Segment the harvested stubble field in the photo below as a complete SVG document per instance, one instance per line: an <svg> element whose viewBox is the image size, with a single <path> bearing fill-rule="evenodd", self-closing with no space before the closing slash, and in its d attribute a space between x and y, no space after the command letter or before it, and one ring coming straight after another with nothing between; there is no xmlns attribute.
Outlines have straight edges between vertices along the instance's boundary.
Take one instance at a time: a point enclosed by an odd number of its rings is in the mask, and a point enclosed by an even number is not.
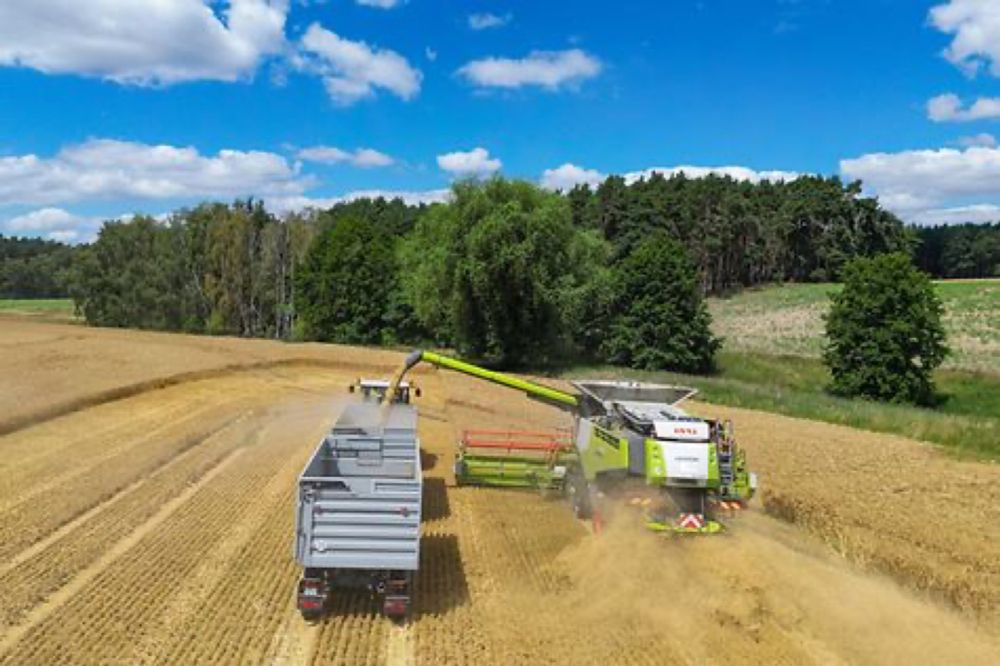
<svg viewBox="0 0 1000 666"><path fill-rule="evenodd" d="M3 319L0 327L0 620L0 664L100 663L249 664L790 663L995 663L1000 655L1000 468L950 459L915 441L749 411L698 404L697 410L733 417L764 488L760 501L721 538L670 540L642 531L625 508L595 537L558 501L530 493L454 487L450 472L457 432L468 426L563 426L560 416L513 393L445 372L418 371L426 482L422 561L412 621L400 627L380 617L362 593L338 596L330 616L316 626L303 623L294 607L295 565L291 556L294 478L358 374L387 375L402 355L349 348L175 336Z"/></svg>

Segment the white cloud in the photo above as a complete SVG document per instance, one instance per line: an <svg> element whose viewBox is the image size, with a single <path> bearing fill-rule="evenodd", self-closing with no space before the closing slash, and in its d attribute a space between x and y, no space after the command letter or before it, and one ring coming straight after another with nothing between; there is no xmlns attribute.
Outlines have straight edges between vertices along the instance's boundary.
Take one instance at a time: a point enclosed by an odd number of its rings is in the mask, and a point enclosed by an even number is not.
<svg viewBox="0 0 1000 666"><path fill-rule="evenodd" d="M920 211L909 216L908 222L926 226L948 224L1000 222L1000 206L991 204L978 204L971 205Z"/></svg>
<svg viewBox="0 0 1000 666"><path fill-rule="evenodd" d="M935 122L968 122L991 119L1000 119L1000 98L979 98L967 108L963 108L963 103L957 95L951 94L943 94L929 100L927 104L928 118Z"/></svg>
<svg viewBox="0 0 1000 666"><path fill-rule="evenodd" d="M43 236L48 239L68 243L88 241L94 238L101 223L100 219L78 216L60 208L46 207L14 217L0 224L0 229L12 235Z"/></svg>
<svg viewBox="0 0 1000 666"><path fill-rule="evenodd" d="M394 163L394 159L387 155L376 150L367 148L356 149L353 156L352 163L356 166L364 168L388 166Z"/></svg>
<svg viewBox="0 0 1000 666"><path fill-rule="evenodd" d="M501 169L502 163L500 159L491 158L488 151L480 146L468 152L457 151L436 156L439 167L457 177L467 177L471 176L480 177L487 176Z"/></svg>
<svg viewBox="0 0 1000 666"><path fill-rule="evenodd" d="M391 50L372 47L364 42L345 39L315 23L308 28L301 41L301 46L309 56L300 65L313 70L321 75L328 93L335 103L342 105L350 105L364 98L372 97L378 88L384 89L407 101L412 98L421 90L422 72L413 68L404 57Z"/></svg>
<svg viewBox="0 0 1000 666"><path fill-rule="evenodd" d="M49 205L74 201L119 198L163 199L168 198L228 197L275 194L290 195L302 193L310 182L280 155L261 151L220 150L215 156L201 155L195 148L145 144L105 139L96 139L64 148L53 157L45 158L31 154L19 156L0 157L0 204Z"/></svg>
<svg viewBox="0 0 1000 666"><path fill-rule="evenodd" d="M376 150L368 148L360 148L353 151L347 151L333 146L316 146L302 149L297 152L297 157L302 160L330 164L347 163L357 167L366 168L388 166L394 164L394 159L390 156Z"/></svg>
<svg viewBox="0 0 1000 666"><path fill-rule="evenodd" d="M998 144L997 140L993 135L986 133L981 133L976 135L960 137L956 142L958 146L967 147L996 147Z"/></svg>
<svg viewBox="0 0 1000 666"><path fill-rule="evenodd" d="M929 17L931 24L943 32L954 35L952 42L944 52L945 58L969 74L974 74L984 68L988 68L994 76L1000 76L1000 4L995 0L950 0L950 2L932 8Z"/></svg>
<svg viewBox="0 0 1000 666"><path fill-rule="evenodd" d="M524 86L535 85L554 90L566 86L571 86L598 75L602 68L601 61L578 48L562 51L533 51L526 58L516 59L491 57L469 62L458 70L458 74L477 86L507 88L518 88Z"/></svg>
<svg viewBox="0 0 1000 666"><path fill-rule="evenodd" d="M895 153L875 153L840 161L841 172L850 179L861 179L869 190L877 194L885 206L904 217L909 218L918 213L940 207L950 200L974 197L1000 197L1000 149L988 147L972 147L965 149L912 150Z"/></svg>
<svg viewBox="0 0 1000 666"><path fill-rule="evenodd" d="M554 190L569 191L575 186L585 184L596 188L607 176L593 169L586 169L570 163L566 163L554 169L547 169L543 172L540 182L541 186L547 189Z"/></svg>
<svg viewBox="0 0 1000 666"><path fill-rule="evenodd" d="M425 47L425 56L428 60L432 62L436 61L438 55L437 51L434 50L429 47Z"/></svg>
<svg viewBox="0 0 1000 666"><path fill-rule="evenodd" d="M402 0L356 0L356 4L371 7L385 9L390 9L398 6L402 4Z"/></svg>
<svg viewBox="0 0 1000 666"><path fill-rule="evenodd" d="M699 166L682 165L669 167L654 167L625 173L623 177L629 185L641 179L648 179L655 174L660 174L666 178L681 174L693 179L703 178L710 175L727 176L737 180L756 183L765 180L773 182L794 180L803 175L797 172L773 170L767 171L758 171L750 168L738 166L705 167ZM568 191L578 184L587 184L594 187L604 181L607 175L597 170L580 167L571 163L566 163L556 168L544 170L540 182L542 186L548 189Z"/></svg>
<svg viewBox="0 0 1000 666"><path fill-rule="evenodd" d="M486 12L488 13L473 13L468 16L468 26L474 30L482 30L492 28L498 28L507 25L512 19L512 15L508 13L502 16Z"/></svg>
<svg viewBox="0 0 1000 666"><path fill-rule="evenodd" d="M30 232L49 231L74 226L82 219L60 208L47 207L12 218L4 224L5 229L14 232Z"/></svg>
<svg viewBox="0 0 1000 666"><path fill-rule="evenodd" d="M327 209L339 203L343 203L365 198L373 199L382 198L389 200L399 198L409 205L440 203L448 201L451 193L447 188L422 191L388 190L363 190L353 191L343 195L334 197L312 197L302 196L269 198L266 202L267 208L276 214L281 214L312 209L322 210Z"/></svg>
<svg viewBox="0 0 1000 666"><path fill-rule="evenodd" d="M740 166L703 167L697 166L683 165L671 167L654 167L643 170L626 173L624 177L627 183L633 183L643 178L647 179L655 173L659 173L666 178L683 173L686 177L695 179L713 175L732 178L736 180L756 183L765 180L773 182L784 181L792 181L803 175L796 172L775 170L765 171L760 171Z"/></svg>
<svg viewBox="0 0 1000 666"><path fill-rule="evenodd" d="M46 236L46 238L63 243L71 244L81 240L81 235L79 231L75 229L66 229L64 230L56 230L49 232Z"/></svg>
<svg viewBox="0 0 1000 666"><path fill-rule="evenodd" d="M117 215L93 216L81 216L59 208L47 207L21 215L0 223L0 230L26 236L40 236L48 239L70 244L91 242L95 240L103 224L108 221L128 222L137 216L133 213ZM172 213L161 213L150 216L158 222L164 223L170 219Z"/></svg>
<svg viewBox="0 0 1000 666"><path fill-rule="evenodd" d="M48 73L91 76L128 84L147 85L199 80L232 81L252 76L264 57L281 53L285 46L284 28L288 7L288 0L229 0L222 8L218 2L202 0L3 0L0 4L0 65L29 68Z"/></svg>

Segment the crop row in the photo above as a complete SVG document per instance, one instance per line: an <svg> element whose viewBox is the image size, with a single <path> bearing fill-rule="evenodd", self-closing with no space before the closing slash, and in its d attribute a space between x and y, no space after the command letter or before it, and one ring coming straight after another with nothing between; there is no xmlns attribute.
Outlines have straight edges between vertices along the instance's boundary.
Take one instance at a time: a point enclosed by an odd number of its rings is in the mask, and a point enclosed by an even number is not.
<svg viewBox="0 0 1000 666"><path fill-rule="evenodd" d="M0 511L13 505L58 492L75 479L100 475L105 464L129 452L142 452L159 441L178 438L193 423L203 428L207 416L238 411L254 394L230 380L216 380L142 394L61 417L3 437L5 455L2 463L5 473L0 481Z"/></svg>
<svg viewBox="0 0 1000 666"><path fill-rule="evenodd" d="M185 617L184 608L173 608L178 612L168 615L173 601L191 596L196 603L203 592L190 586L196 581L209 585L225 571L225 563L216 571L205 572L201 565L211 560L212 552L223 544L228 533L245 522L244 538L249 540L267 512L261 512L261 491L281 468L293 469L296 461L289 461L303 442L279 437L280 429L265 426L258 435L273 434L265 446L261 437L247 452L182 505L155 530L111 564L63 606L32 628L5 658L5 663L55 663L70 652L84 662L141 661L158 656L161 642L169 641L176 628L168 621Z"/></svg>
<svg viewBox="0 0 1000 666"><path fill-rule="evenodd" d="M222 575L211 581L210 593L185 607L186 615L171 635L172 643L161 645L162 652L154 661L178 664L263 663L283 620L293 611L294 593L297 572L289 551L289 539L292 532L290 505L294 497L289 488L286 492L269 494L270 506L258 505L265 518L249 539L244 539L239 550L226 560ZM287 472L277 477L287 486Z"/></svg>
<svg viewBox="0 0 1000 666"><path fill-rule="evenodd" d="M5 590L0 602L0 626L9 626L18 622L28 610L38 604L79 572L97 560L109 546L126 537L151 517L167 502L199 479L241 442L227 429L206 438L202 443L166 464L145 480L105 505L97 512L66 533L0 576L0 589Z"/></svg>
<svg viewBox="0 0 1000 666"><path fill-rule="evenodd" d="M9 474L0 483L0 506L4 506L24 492L63 477L66 473L78 471L81 464L92 464L117 452L120 448L131 444L133 440L147 434L152 425L169 423L190 410L194 403L169 400L150 405L140 397L129 401L143 411L143 420L122 419L119 411L124 403L108 405L45 422L4 436L4 468Z"/></svg>
<svg viewBox="0 0 1000 666"><path fill-rule="evenodd" d="M151 473L203 440L206 433L220 428L233 418L232 413L220 413L199 422L184 421L138 448L129 448L102 462L95 468L87 468L48 492L26 498L0 515L0 559L7 558L52 533L62 525L112 497L139 479Z"/></svg>
<svg viewBox="0 0 1000 666"><path fill-rule="evenodd" d="M342 591L333 597L329 615L324 618L313 654L312 665L317 666L382 666L385 662L391 621L383 617L367 593L363 591Z"/></svg>

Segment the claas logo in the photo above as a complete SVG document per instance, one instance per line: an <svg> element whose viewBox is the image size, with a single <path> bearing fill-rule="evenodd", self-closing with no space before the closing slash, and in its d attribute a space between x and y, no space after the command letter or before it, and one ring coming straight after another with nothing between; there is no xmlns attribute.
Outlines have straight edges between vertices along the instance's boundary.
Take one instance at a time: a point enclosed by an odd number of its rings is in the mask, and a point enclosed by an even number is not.
<svg viewBox="0 0 1000 666"><path fill-rule="evenodd" d="M697 435L698 433L697 429L689 427L675 427L674 430L675 434L688 435Z"/></svg>

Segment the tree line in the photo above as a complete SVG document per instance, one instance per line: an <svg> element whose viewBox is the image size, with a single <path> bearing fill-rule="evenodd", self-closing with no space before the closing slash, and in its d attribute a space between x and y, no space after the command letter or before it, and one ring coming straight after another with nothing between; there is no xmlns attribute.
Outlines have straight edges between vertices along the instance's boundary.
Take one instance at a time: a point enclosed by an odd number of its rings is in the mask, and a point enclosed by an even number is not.
<svg viewBox="0 0 1000 666"><path fill-rule="evenodd" d="M144 217L104 225L95 243L81 250L73 268L72 293L86 320L95 324L372 344L427 342L454 348L462 354L500 366L541 365L583 360L699 372L711 369L719 341L712 336L703 295L769 281L834 279L848 259L908 248L913 241L899 220L862 195L858 184L844 185L837 179L806 178L790 183L749 183L715 175L701 179L655 175L631 184L612 176L594 190L579 186L563 196L529 183L499 179L455 184L450 203L411 207L400 201L364 200L336 205L329 210L279 219L255 201L205 205L178 212L162 223Z"/></svg>
<svg viewBox="0 0 1000 666"><path fill-rule="evenodd" d="M88 323L105 326L130 327L250 337L335 339L316 332L308 337L302 333L303 319L297 312L309 305L296 297L299 271L308 271L307 254L324 244L329 233L348 217L364 219L392 234L402 234L420 211L397 201L362 201L342 205L320 214L275 216L257 199L230 204L208 203L175 212L163 222L147 216L104 223L95 242L77 249L71 268L68 292Z"/></svg>
<svg viewBox="0 0 1000 666"><path fill-rule="evenodd" d="M92 244L64 250L72 255L55 272L90 324L205 333L372 344L436 344L497 366L540 365L582 360L698 372L710 370L719 342L712 334L703 296L768 282L837 280L851 259L895 252L920 253L920 235L861 193L860 184L813 176L786 183L753 183L717 176L695 179L657 175L630 183L613 175L595 188L579 186L564 194L548 192L531 183L499 179L455 184L449 203L413 206L398 200L361 200L279 218L255 200L206 204L176 212L163 222L147 217L107 222Z"/></svg>
<svg viewBox="0 0 1000 666"><path fill-rule="evenodd" d="M924 271L938 278L981 278L1000 277L1000 222L992 224L970 224L924 227L916 229L919 241L915 253L916 264Z"/></svg>
<svg viewBox="0 0 1000 666"><path fill-rule="evenodd" d="M132 327L254 337L289 338L294 320L293 289L296 269L315 235L315 226L295 216L280 221L266 211L260 201L244 201L232 205L206 204L176 213L163 223L146 216L104 223L96 242L80 249L73 266L70 294L89 323L108 326Z"/></svg>
<svg viewBox="0 0 1000 666"><path fill-rule="evenodd" d="M697 267L703 291L711 294L773 281L835 281L850 258L911 249L915 239L896 216L880 207L876 199L862 196L860 182L845 184L837 177L808 176L788 182L751 182L715 175L692 179L680 174L668 178L658 173L628 185L622 176L610 176L594 190L582 185L568 192L576 225L596 229L613 245L615 256L624 256L652 232L662 231L681 242Z"/></svg>
<svg viewBox="0 0 1000 666"><path fill-rule="evenodd" d="M30 238L5 237L0 233L0 298L19 299L34 299L67 297L68 291L68 274L75 252L74 248L59 242Z"/></svg>

